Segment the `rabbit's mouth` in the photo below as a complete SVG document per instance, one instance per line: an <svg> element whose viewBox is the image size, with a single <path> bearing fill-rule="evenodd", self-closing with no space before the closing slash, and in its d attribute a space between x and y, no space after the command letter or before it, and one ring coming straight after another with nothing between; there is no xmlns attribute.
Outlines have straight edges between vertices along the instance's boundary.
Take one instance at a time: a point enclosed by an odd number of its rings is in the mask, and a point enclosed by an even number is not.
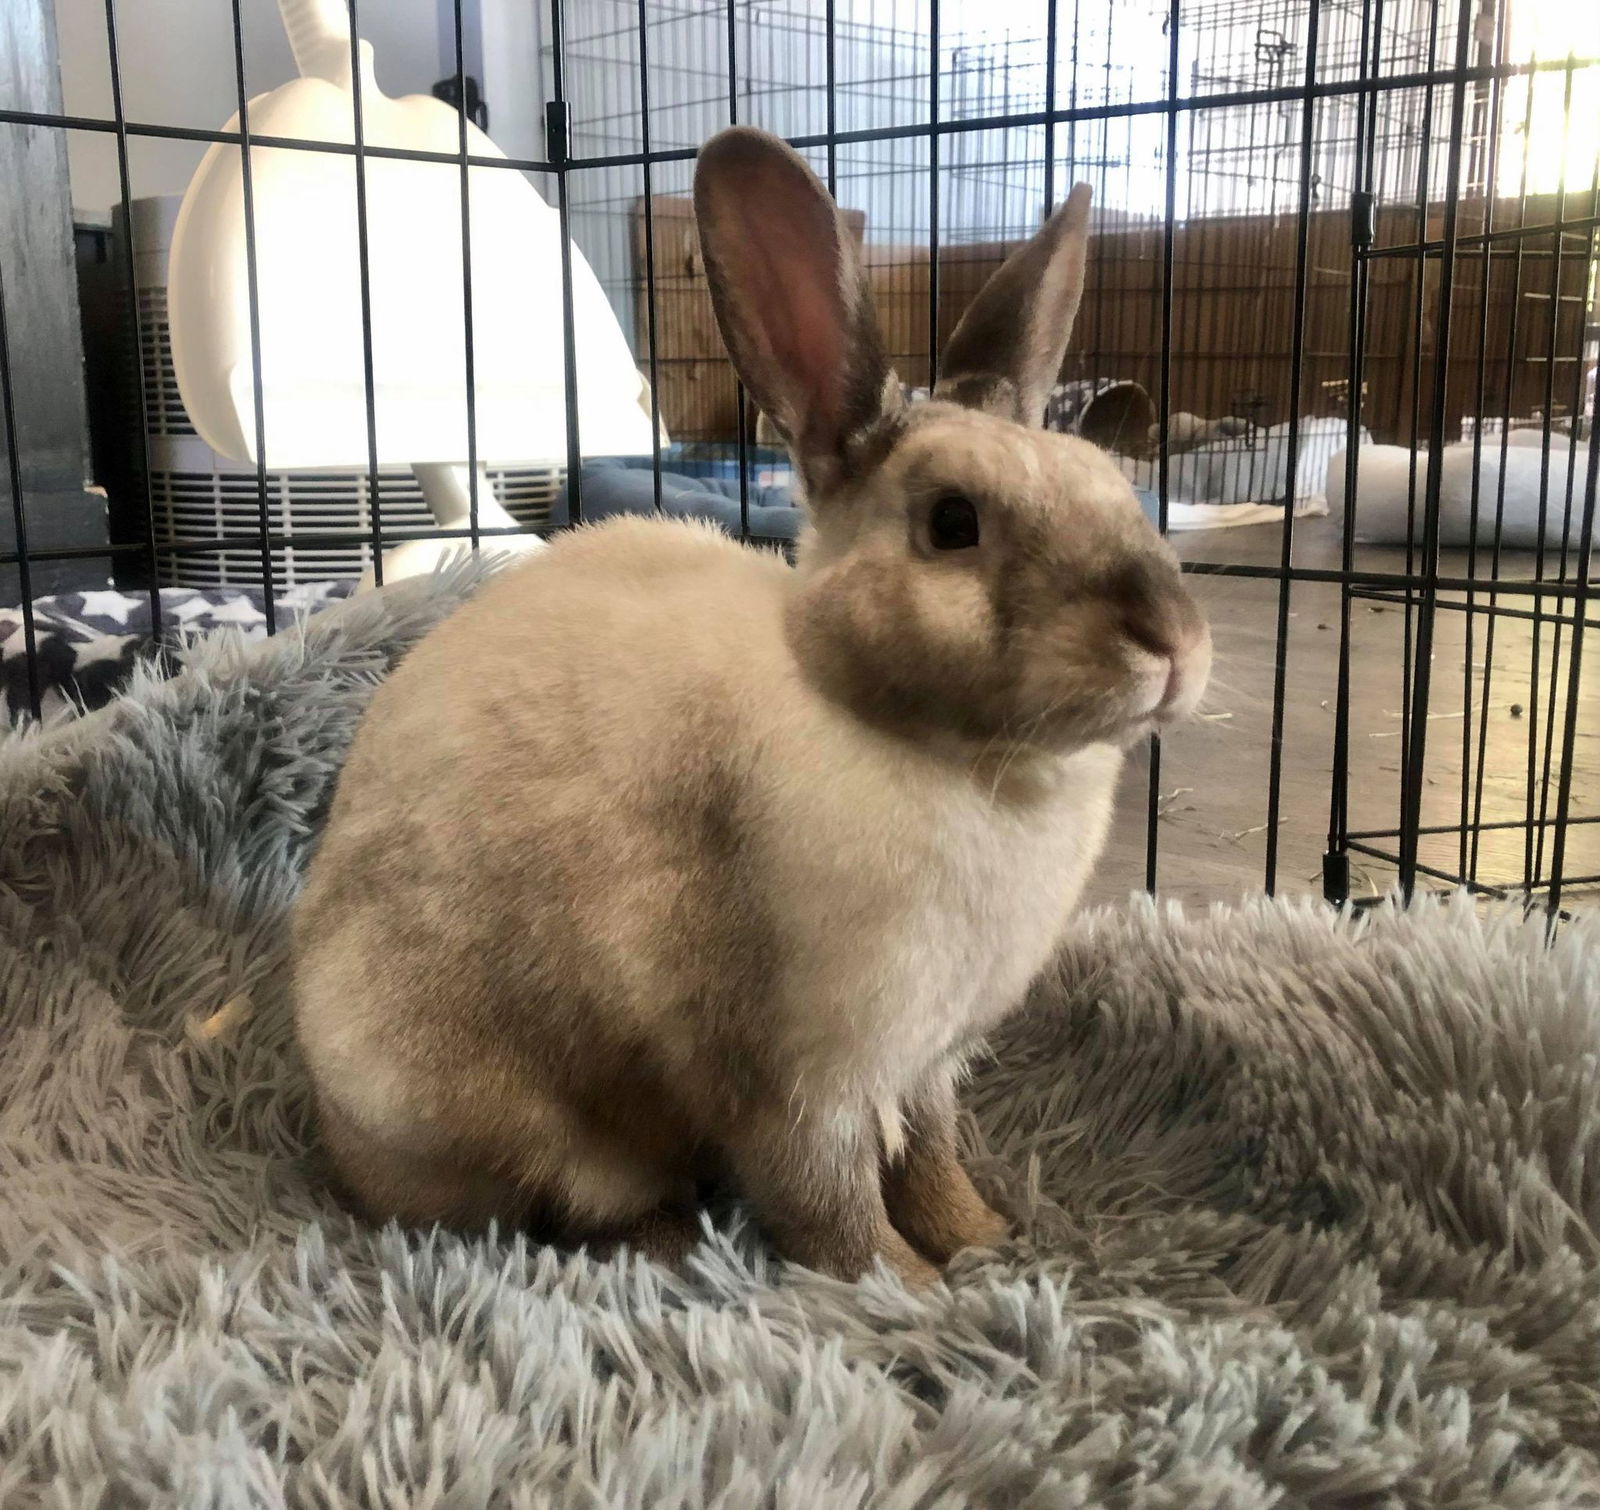
<svg viewBox="0 0 1600 1510"><path fill-rule="evenodd" d="M1143 695L1146 702L1143 716L1159 728L1186 719L1193 711L1204 691L1209 676L1211 649L1209 633L1202 628L1200 632L1171 650L1147 657L1154 663L1146 674Z"/></svg>
<svg viewBox="0 0 1600 1510"><path fill-rule="evenodd" d="M1130 663L1117 729L1110 737L1113 742L1128 747L1153 734L1160 733L1188 719L1196 709L1208 683L1211 659L1210 633L1203 627L1171 649L1154 650L1138 649L1129 651Z"/></svg>

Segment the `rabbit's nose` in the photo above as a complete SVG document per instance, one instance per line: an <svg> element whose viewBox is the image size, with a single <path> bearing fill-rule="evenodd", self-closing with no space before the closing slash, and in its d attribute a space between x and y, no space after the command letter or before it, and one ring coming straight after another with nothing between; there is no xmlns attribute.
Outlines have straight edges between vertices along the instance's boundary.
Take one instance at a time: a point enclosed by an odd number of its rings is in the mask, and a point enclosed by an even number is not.
<svg viewBox="0 0 1600 1510"><path fill-rule="evenodd" d="M1157 656L1177 660L1182 658L1195 646L1203 632L1203 623L1172 570L1162 570L1164 563L1130 562L1117 572L1108 588L1124 636L1139 648Z"/></svg>
<svg viewBox="0 0 1600 1510"><path fill-rule="evenodd" d="M1140 648L1155 656L1176 660L1181 648L1175 626L1153 614L1140 612L1125 612L1122 619L1122 629L1127 638Z"/></svg>
<svg viewBox="0 0 1600 1510"><path fill-rule="evenodd" d="M1168 661L1168 672L1160 700L1157 707L1158 712L1171 707L1177 700L1183 690L1184 680L1183 664L1178 657L1174 656Z"/></svg>
<svg viewBox="0 0 1600 1510"><path fill-rule="evenodd" d="M1181 613L1170 610L1153 614L1124 614L1121 625L1125 637L1139 648L1155 656L1180 662L1188 658L1204 636L1204 625Z"/></svg>
<svg viewBox="0 0 1600 1510"><path fill-rule="evenodd" d="M1169 591L1137 603L1123 603L1119 625L1126 638L1139 648L1153 655L1178 661L1186 657L1204 635L1204 624L1183 597Z"/></svg>
<svg viewBox="0 0 1600 1510"><path fill-rule="evenodd" d="M1202 622L1190 632L1181 633L1175 650L1159 652L1165 661L1165 673L1153 711L1154 715L1162 721L1186 715L1198 701L1209 678L1211 650L1209 633Z"/></svg>

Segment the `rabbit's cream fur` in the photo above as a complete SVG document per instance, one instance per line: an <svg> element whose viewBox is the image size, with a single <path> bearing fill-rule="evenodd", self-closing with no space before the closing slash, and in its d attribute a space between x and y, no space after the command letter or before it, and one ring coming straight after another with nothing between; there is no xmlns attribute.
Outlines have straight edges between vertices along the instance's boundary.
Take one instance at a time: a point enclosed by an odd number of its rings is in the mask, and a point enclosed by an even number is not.
<svg viewBox="0 0 1600 1510"><path fill-rule="evenodd" d="M420 1222L530 1221L572 1238L618 1235L663 1252L689 1238L697 1181L730 1179L790 1257L851 1277L879 1257L917 1280L961 1246L1004 1234L955 1161L953 1078L983 1032L1017 1003L1050 954L1105 839L1122 744L1191 708L1204 680L1209 644L1168 550L1146 525L1117 469L1092 446L1014 423L1057 367L1082 269L1082 199L1042 232L1026 286L1059 289L1052 311L1007 291L978 348L957 333L947 397L902 410L860 308L859 275L819 185L781 143L741 130L706 149L699 211L720 319L751 390L788 436L808 485L813 523L795 568L696 524L633 518L575 530L494 581L411 653L375 696L349 756L295 922L297 1022L330 1152L349 1190L371 1215ZM765 243L718 194L741 185L802 208L795 252ZM982 544L943 546L929 509L950 496L981 501ZM787 324L781 275L804 282ZM992 371L969 358L997 347Z"/></svg>
<svg viewBox="0 0 1600 1510"><path fill-rule="evenodd" d="M415 652L376 697L344 778L300 921L306 946L329 932L337 941L339 1011L301 1016L304 1047L341 1111L371 1131L408 1138L423 1124L451 1126L481 1114L482 1086L441 1085L431 1043L439 998L461 980L425 984L435 964L490 948L504 911L572 912L560 922L605 943L618 1013L646 1023L670 1080L693 1088L708 1142L751 1112L732 1087L703 1083L708 1046L700 1009L718 988L700 978L693 931L722 932L727 922L686 913L683 935L662 936L686 835L649 813L664 786L707 806L692 827L738 832L752 889L729 945L782 959L747 1024L757 1053L784 1067L771 1084L800 1115L807 1101L871 1104L893 1114L907 1089L1017 1001L1060 930L1103 839L1119 756L1103 743L1065 756L937 752L870 729L804 684L786 644L782 611L795 577L779 558L744 549L708 527L627 519L573 533L490 585ZM538 1110L550 1191L604 1222L638 1214L673 1193L608 1159L588 1159L577 1129L551 1137L551 1112ZM594 665L595 644L671 645L670 676L643 649ZM605 743L572 747L569 708L577 700ZM414 963L421 1000L395 988L393 975ZM473 983L504 1007L516 980ZM527 685L530 646L544 668L572 667ZM420 1052L395 1055L416 1012ZM484 1021L512 1057L518 1034ZM356 893L333 880L346 866L360 867ZM505 1098L520 1123L527 1091ZM457 649L471 644L474 661L464 677Z"/></svg>

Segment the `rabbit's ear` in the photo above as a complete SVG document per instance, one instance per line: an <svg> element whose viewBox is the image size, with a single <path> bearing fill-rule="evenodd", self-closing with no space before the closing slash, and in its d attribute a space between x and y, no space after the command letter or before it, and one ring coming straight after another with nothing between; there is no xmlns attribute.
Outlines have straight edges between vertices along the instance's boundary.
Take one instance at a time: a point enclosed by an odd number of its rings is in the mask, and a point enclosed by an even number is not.
<svg viewBox="0 0 1600 1510"><path fill-rule="evenodd" d="M848 466L855 445L898 399L859 255L826 189L799 155L778 138L746 126L721 131L700 150L695 176L694 200L701 247L718 324L736 369L753 398L788 443L814 497Z"/></svg>
<svg viewBox="0 0 1600 1510"><path fill-rule="evenodd" d="M1008 257L970 304L947 344L934 396L1036 427L1042 423L1047 400L1058 376L1082 295L1086 262L1090 200L1090 186L1080 183L1037 233Z"/></svg>

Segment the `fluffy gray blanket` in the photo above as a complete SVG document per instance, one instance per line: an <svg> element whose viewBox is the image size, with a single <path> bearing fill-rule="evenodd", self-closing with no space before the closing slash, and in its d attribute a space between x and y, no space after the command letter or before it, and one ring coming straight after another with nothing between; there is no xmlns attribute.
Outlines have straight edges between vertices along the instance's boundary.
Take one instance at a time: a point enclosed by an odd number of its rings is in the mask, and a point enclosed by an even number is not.
<svg viewBox="0 0 1600 1510"><path fill-rule="evenodd" d="M1192 917L1144 903L1089 917L972 1086L974 1165L989 1195L1017 1217L1022 1236L1000 1255L970 1255L933 1292L912 1297L885 1276L848 1287L778 1265L735 1209L712 1224L688 1276L498 1241L363 1230L330 1204L307 1146L307 1096L291 1048L280 981L283 922L327 789L366 697L389 663L472 587L462 572L342 606L264 646L198 646L187 673L79 720L0 746L0 1497L3 1506L320 1506L935 1507L1600 1506L1600 935L1581 921L1547 947L1538 925L1452 903L1341 918L1314 905L1260 902Z"/></svg>

